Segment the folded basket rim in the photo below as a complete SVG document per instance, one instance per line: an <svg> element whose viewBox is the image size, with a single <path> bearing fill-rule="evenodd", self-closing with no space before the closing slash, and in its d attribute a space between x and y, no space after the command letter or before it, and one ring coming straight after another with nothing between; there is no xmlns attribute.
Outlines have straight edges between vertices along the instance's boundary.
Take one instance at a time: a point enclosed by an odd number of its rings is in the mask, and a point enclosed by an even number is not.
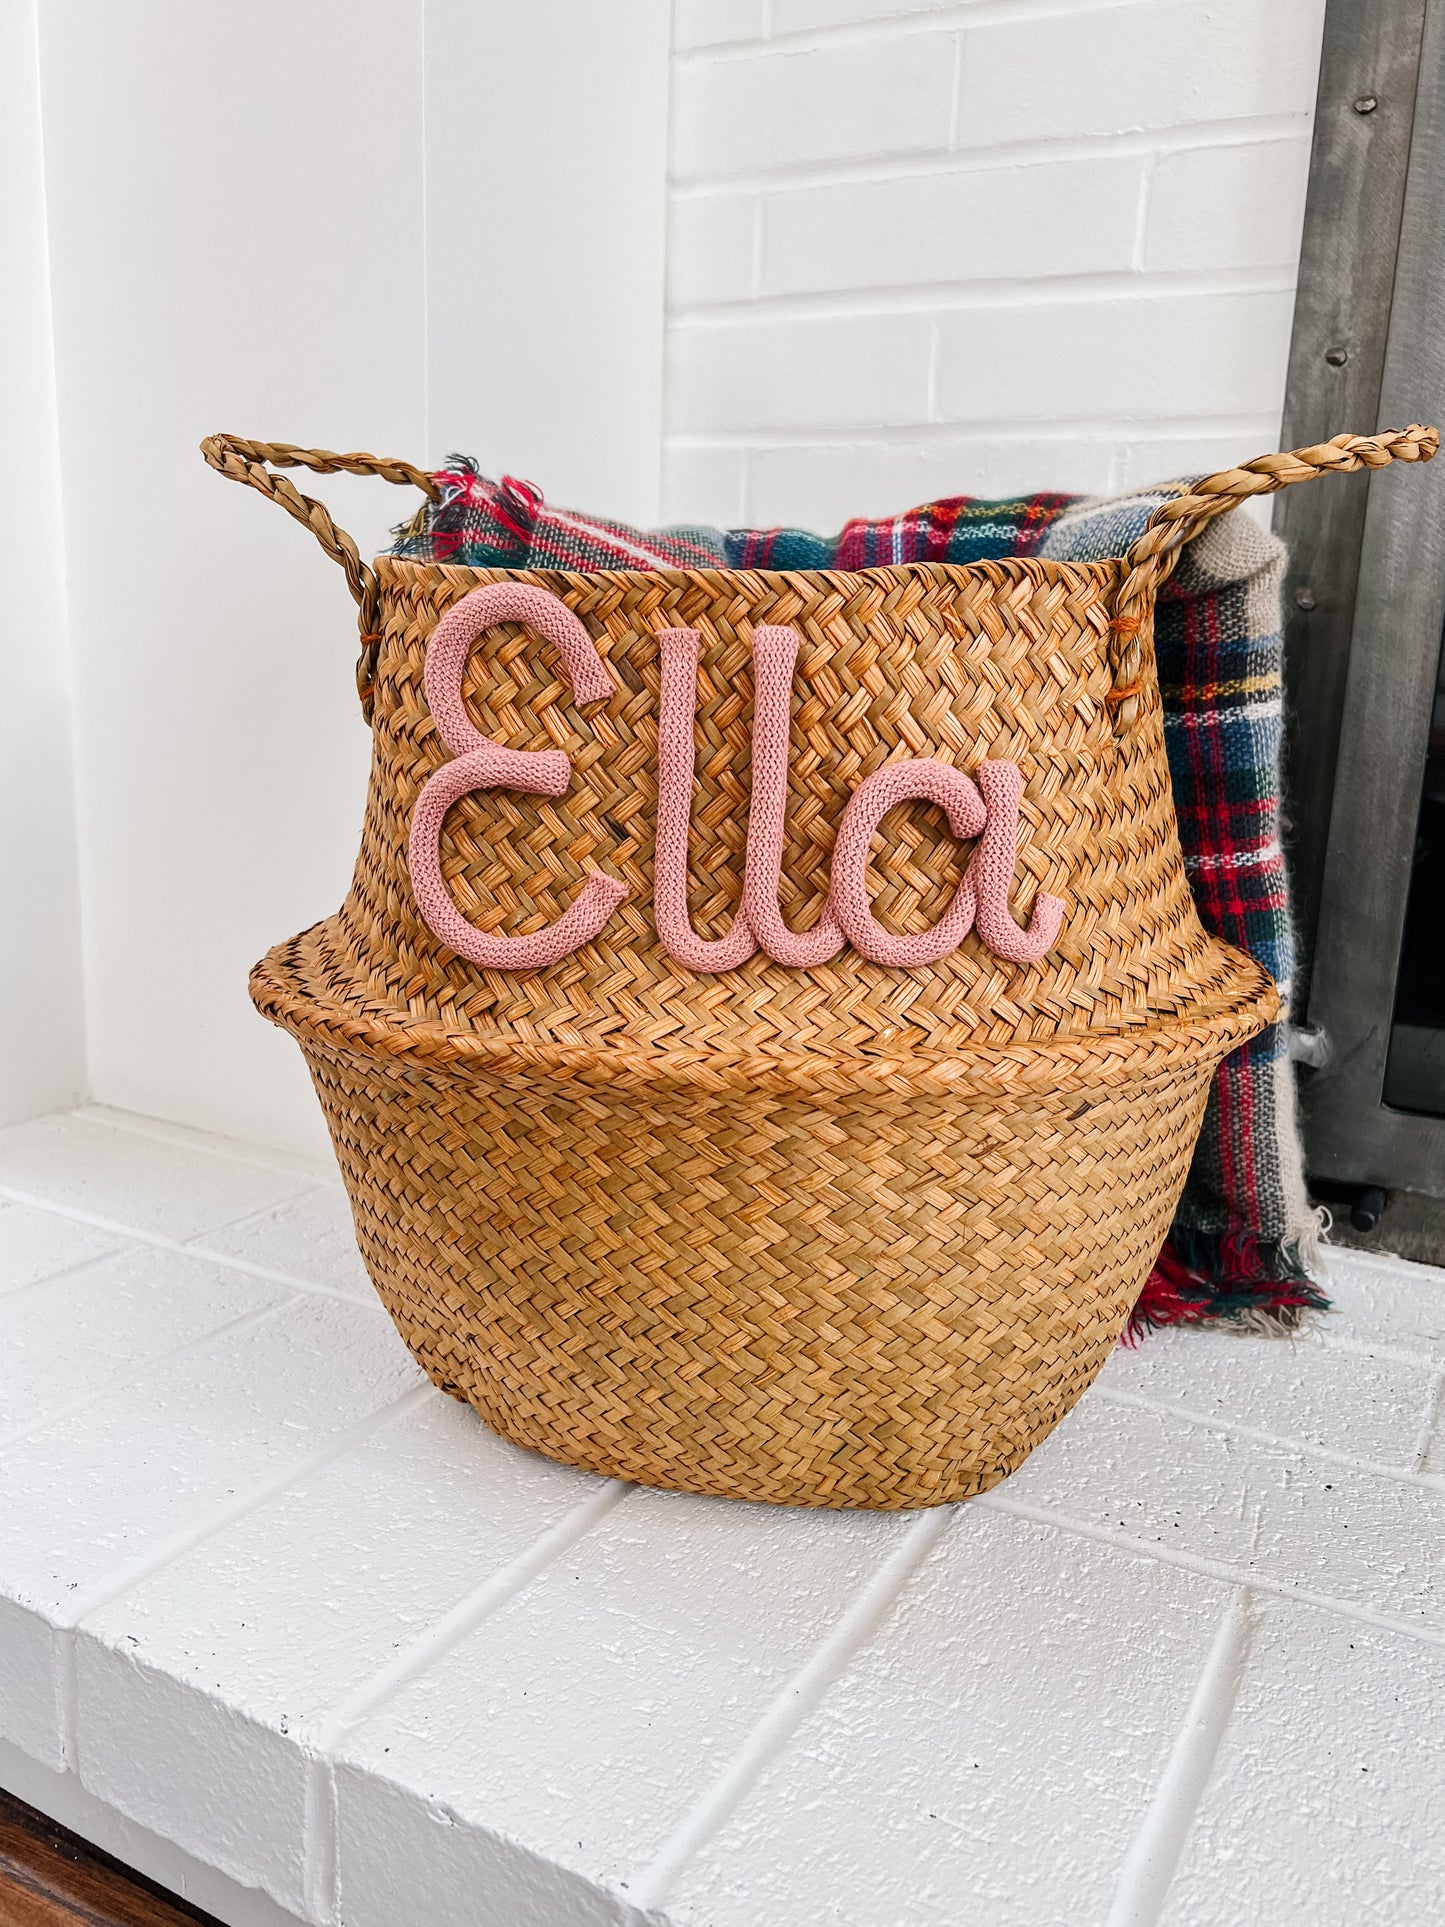
<svg viewBox="0 0 1445 1927"><path fill-rule="evenodd" d="M950 584L966 577L1029 579L1096 579L1101 589L1107 589L1128 567L1124 556L1077 560L1036 554L978 558L965 562L913 560L872 564L858 569L774 569L738 566L615 569L572 569L553 564L520 563L515 565L454 562L396 555L388 550L372 558L382 586L394 575L398 586L416 572L453 579L480 582L562 578L579 583L602 584L614 581L619 588L640 584L671 588L694 583L714 593L743 581L777 589L835 587L841 591L865 582L895 582L908 575Z"/></svg>
<svg viewBox="0 0 1445 1927"><path fill-rule="evenodd" d="M1197 998L1175 1022L1158 1020L1033 1042L962 1045L955 1053L907 1047L894 1052L822 1048L814 1041L801 1048L607 1044L540 1041L500 1028L453 1025L382 1002L350 977L347 954L327 941L336 919L328 919L269 951L251 972L250 993L260 1013L295 1035L356 1055L370 1055L482 1075L552 1077L596 1088L682 1085L704 1090L811 1092L820 1096L877 1093L1019 1095L1112 1086L1168 1073L1206 1052L1219 1059L1276 1019L1279 994L1264 967L1240 950L1211 939L1219 970L1216 994Z"/></svg>

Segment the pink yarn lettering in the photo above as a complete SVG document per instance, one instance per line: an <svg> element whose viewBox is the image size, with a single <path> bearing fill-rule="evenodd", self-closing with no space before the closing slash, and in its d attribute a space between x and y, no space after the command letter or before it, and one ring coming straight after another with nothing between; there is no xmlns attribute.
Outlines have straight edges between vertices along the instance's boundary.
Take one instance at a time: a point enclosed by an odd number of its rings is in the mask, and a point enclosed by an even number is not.
<svg viewBox="0 0 1445 1927"><path fill-rule="evenodd" d="M753 632L753 654L755 684L750 813L742 910L760 944L777 964L804 969L830 961L844 947L845 935L826 903L816 924L806 933L791 932L783 922L778 904L784 842L792 686L799 636L791 627L763 626Z"/></svg>
<svg viewBox="0 0 1445 1927"><path fill-rule="evenodd" d="M785 829L791 696L799 639L792 627L760 626L753 636L754 692L752 784L742 900L726 937L705 940L692 929L688 908L688 843L694 774L698 632L669 629L660 634L659 791L653 904L659 936L671 957L690 970L713 973L736 969L760 950L784 966L806 968L830 961L847 942L878 965L913 968L936 963L956 949L974 927L992 954L1019 965L1037 963L1058 938L1064 902L1040 891L1026 929L1016 924L1008 904L1016 867L1021 774L1011 761L983 762L976 779L937 759L911 759L887 765L863 781L847 805L834 850L828 903L810 931L794 932L783 922L779 900ZM555 963L598 935L627 890L622 883L593 870L576 900L551 926L521 938L483 934L460 915L440 873L440 838L445 815L456 801L475 790L504 788L536 795L562 795L571 780L571 760L562 750L514 752L483 737L467 716L461 686L470 649L485 630L502 621L519 621L555 643L579 703L600 700L615 687L585 627L559 599L536 587L500 582L465 596L439 624L428 649L423 680L437 729L453 758L426 781L415 808L408 860L417 901L429 929L458 954L489 969L536 969ZM886 932L872 914L866 883L869 848L884 817L894 805L914 799L944 807L955 837L979 840L951 904L929 931L901 936Z"/></svg>
<svg viewBox="0 0 1445 1927"><path fill-rule="evenodd" d="M954 835L962 841L979 835L985 826L986 806L977 786L964 772L934 759L911 759L882 767L864 780L849 800L833 851L830 893L830 905L848 939L870 962L909 969L935 963L955 950L975 924L975 891L967 873L942 917L925 934L899 935L886 932L872 915L865 881L870 844L883 818L896 804L911 800L929 801L945 809Z"/></svg>
<svg viewBox="0 0 1445 1927"><path fill-rule="evenodd" d="M427 700L439 733L454 758L430 777L419 795L410 831L408 861L415 897L428 928L455 953L487 969L538 969L557 962L597 936L628 889L619 881L591 871L579 896L553 924L525 936L507 937L481 932L458 913L440 872L440 837L446 813L459 798L475 790L504 788L530 794L558 796L565 792L571 779L571 760L563 751L512 751L485 738L469 720L462 694L463 675L472 646L487 629L503 621L521 622L555 644L578 702L592 702L612 694L614 685L584 625L559 599L539 587L501 582L468 593L439 623L428 646L424 675Z"/></svg>
<svg viewBox="0 0 1445 1927"><path fill-rule="evenodd" d="M964 880L972 884L977 896L976 929L985 946L998 958L1025 966L1037 963L1051 948L1059 935L1065 906L1060 898L1039 892L1026 930L1015 922L1009 907L1009 896L1016 869L1019 804L1023 786L1021 773L1013 762L1000 760L981 763L977 778L986 807L986 822Z"/></svg>
<svg viewBox="0 0 1445 1927"><path fill-rule="evenodd" d="M844 946L844 933L826 909L810 932L792 933L782 921L778 900L784 839L791 687L798 643L797 632L789 627L761 626L753 634L755 682L751 796L742 902L727 937L711 941L695 935L687 911L688 836L695 757L696 674L699 640L696 630L668 630L661 635L662 686L659 722L659 800L654 872L654 914L664 946L675 960L694 971L715 972L736 968L762 948L777 963L800 968L828 961Z"/></svg>
<svg viewBox="0 0 1445 1927"><path fill-rule="evenodd" d="M692 928L688 911L688 838L695 759L696 674L699 645L698 632L690 629L669 629L660 633L661 681L659 720L659 792L654 864L654 915L659 935L668 953L686 968L700 972L719 972L737 968L755 954L758 947L744 907L739 908L727 937L711 940L698 936Z"/></svg>
<svg viewBox="0 0 1445 1927"><path fill-rule="evenodd" d="M834 849L829 904L852 945L876 964L908 968L936 963L956 949L975 925L985 946L999 958L1021 964L1038 962L1057 939L1064 908L1062 900L1040 892L1027 930L1019 928L1007 904L1015 870L1021 774L1012 762L983 762L976 785L964 772L933 759L909 759L883 767L864 781L849 801ZM865 882L870 843L888 810L907 799L928 801L945 808L954 834L961 839L981 838L949 908L928 932L902 936L885 932L872 915Z"/></svg>

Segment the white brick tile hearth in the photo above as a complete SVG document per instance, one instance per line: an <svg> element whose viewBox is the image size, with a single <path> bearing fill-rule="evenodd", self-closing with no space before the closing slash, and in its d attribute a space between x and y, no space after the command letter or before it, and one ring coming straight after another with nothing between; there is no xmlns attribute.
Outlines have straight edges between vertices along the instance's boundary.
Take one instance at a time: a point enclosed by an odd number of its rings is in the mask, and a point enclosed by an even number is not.
<svg viewBox="0 0 1445 1927"><path fill-rule="evenodd" d="M1445 1487L1438 1429L1445 1358L1445 1274L1383 1258L1332 1256L1337 1316L1294 1344L1175 1332L1117 1356L1075 1413L1006 1486L969 1505L909 1516L794 1512L653 1493L580 1474L507 1446L426 1384L370 1297L335 1177L284 1157L112 1113L88 1111L0 1131L0 1781L241 1927L602 1927L1230 1927L1430 1922L1445 1913L1445 1745L1437 1712L1445 1682ZM837 0L795 0L798 20L849 16Z"/></svg>

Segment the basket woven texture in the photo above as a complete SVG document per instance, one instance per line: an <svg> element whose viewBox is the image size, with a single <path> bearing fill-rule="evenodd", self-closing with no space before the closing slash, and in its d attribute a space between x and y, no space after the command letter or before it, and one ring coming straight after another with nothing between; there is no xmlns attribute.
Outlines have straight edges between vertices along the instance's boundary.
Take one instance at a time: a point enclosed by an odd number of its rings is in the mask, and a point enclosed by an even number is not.
<svg viewBox="0 0 1445 1927"><path fill-rule="evenodd" d="M427 1374L506 1437L578 1466L655 1485L776 1502L890 1508L935 1504L986 1489L1018 1465L1075 1402L1108 1356L1169 1226L1219 1059L1274 1018L1278 998L1261 967L1202 931L1180 857L1152 658L1152 598L1186 539L1237 502L1315 474L1431 457L1435 431L1415 428L1267 458L1207 479L1162 505L1127 558L1087 565L1025 560L810 573L504 573L382 558L370 569L328 515L272 468L305 465L433 486L409 465L214 436L202 447L213 466L282 502L342 562L362 613L360 683L375 742L365 830L352 889L339 913L266 955L251 978L258 1009L297 1035L325 1110L372 1280ZM651 914L661 630L690 627L700 635L689 903L700 936L725 935L741 901L749 800L753 629L766 623L797 630L781 909L791 929L809 929L827 900L832 841L850 794L876 768L907 757L1013 761L1024 777L1012 913L1025 923L1039 891L1064 899L1061 936L1038 965L1004 964L972 935L943 962L911 970L880 967L848 947L829 965L787 969L762 956L718 976L688 972L663 949ZM629 891L599 936L560 962L531 972L480 969L447 949L421 919L407 870L407 839L421 787L447 760L422 684L426 645L441 616L468 591L501 579L546 588L582 620L616 686L610 698L578 706L552 646L516 623L495 626L470 653L463 690L476 729L510 750L563 749L573 761L566 794L470 793L445 818L441 869L456 908L480 930L523 935L555 920L598 868ZM868 873L875 917L894 933L926 928L948 907L967 859L940 809L913 803L886 817Z"/></svg>

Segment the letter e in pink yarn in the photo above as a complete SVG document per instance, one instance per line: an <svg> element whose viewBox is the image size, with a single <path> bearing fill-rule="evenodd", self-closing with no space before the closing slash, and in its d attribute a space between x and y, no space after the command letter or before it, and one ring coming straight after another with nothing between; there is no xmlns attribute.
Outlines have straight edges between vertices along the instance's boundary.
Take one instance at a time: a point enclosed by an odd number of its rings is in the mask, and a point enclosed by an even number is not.
<svg viewBox="0 0 1445 1927"><path fill-rule="evenodd" d="M503 621L521 622L555 644L578 702L592 702L610 695L615 687L584 625L556 596L531 585L498 582L463 596L438 625L428 645L423 678L428 702L439 733L454 758L430 777L418 797L410 831L408 862L414 893L427 927L455 953L487 969L538 969L557 962L597 936L627 891L625 884L593 870L578 897L553 924L525 936L509 937L480 932L457 911L440 872L440 837L446 813L459 798L475 790L504 788L528 794L559 796L568 789L572 761L563 751L513 751L496 744L476 730L466 711L461 686L471 647L486 630Z"/></svg>

